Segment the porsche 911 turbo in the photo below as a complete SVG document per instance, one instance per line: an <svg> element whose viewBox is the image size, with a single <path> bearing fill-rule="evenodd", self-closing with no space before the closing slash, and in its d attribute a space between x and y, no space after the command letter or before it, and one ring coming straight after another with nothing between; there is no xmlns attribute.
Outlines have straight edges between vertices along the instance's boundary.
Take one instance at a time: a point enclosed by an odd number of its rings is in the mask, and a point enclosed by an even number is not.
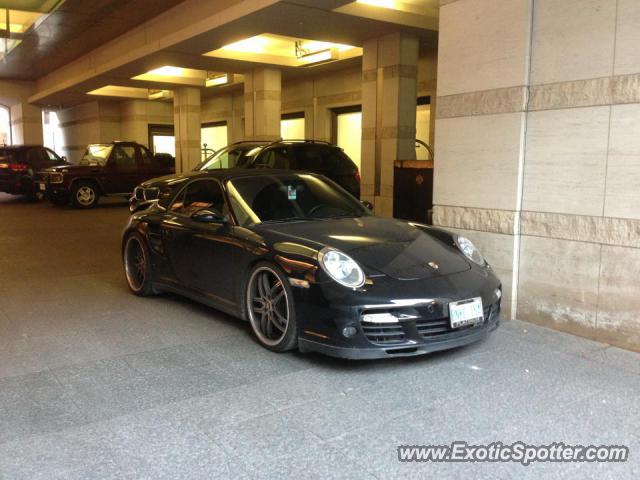
<svg viewBox="0 0 640 480"><path fill-rule="evenodd" d="M317 174L274 170L221 170L183 174L173 194L132 215L123 233L122 252L126 280L133 294L144 296L173 291L249 322L259 344L278 353L289 350L314 351L343 358L362 359L418 355L465 345L481 340L499 326L502 291L499 279L470 239L426 225L374 216L366 206L329 179Z"/></svg>

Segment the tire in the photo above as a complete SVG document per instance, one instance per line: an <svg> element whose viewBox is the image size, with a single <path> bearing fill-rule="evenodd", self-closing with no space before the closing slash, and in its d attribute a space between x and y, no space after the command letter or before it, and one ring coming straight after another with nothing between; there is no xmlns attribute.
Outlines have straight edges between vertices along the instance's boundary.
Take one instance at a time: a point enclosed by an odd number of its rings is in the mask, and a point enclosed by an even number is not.
<svg viewBox="0 0 640 480"><path fill-rule="evenodd" d="M263 347L276 352L283 352L296 349L298 341L298 336L293 295L286 275L276 266L266 262L260 262L250 271L246 285L245 302L246 313L256 338Z"/></svg>
<svg viewBox="0 0 640 480"><path fill-rule="evenodd" d="M70 202L68 196L56 196L52 195L49 199L50 201L53 205L61 207L66 205Z"/></svg>
<svg viewBox="0 0 640 480"><path fill-rule="evenodd" d="M129 288L135 295L143 297L152 295L156 293L153 287L153 274L150 256L150 252L144 239L140 234L133 232L126 237L123 250L123 260L125 275Z"/></svg>
<svg viewBox="0 0 640 480"><path fill-rule="evenodd" d="M89 181L79 181L74 184L71 190L71 201L76 208L81 208L86 209L93 208L97 205L100 194L99 193L97 185L93 182Z"/></svg>

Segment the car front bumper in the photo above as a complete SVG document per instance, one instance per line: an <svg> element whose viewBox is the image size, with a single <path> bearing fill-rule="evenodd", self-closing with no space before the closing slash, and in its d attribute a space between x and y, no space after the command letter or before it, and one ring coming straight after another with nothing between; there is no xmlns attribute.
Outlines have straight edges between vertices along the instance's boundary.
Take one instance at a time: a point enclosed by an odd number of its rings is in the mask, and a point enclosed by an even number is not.
<svg viewBox="0 0 640 480"><path fill-rule="evenodd" d="M298 343L300 352L316 352L335 357L358 360L416 356L464 346L483 340L493 331L497 329L500 323L500 317L499 312L483 325L469 330L463 333L456 333L448 337L444 335L433 339L394 345L375 345L364 347L351 347L337 346L300 337Z"/></svg>
<svg viewBox="0 0 640 480"><path fill-rule="evenodd" d="M69 187L64 183L53 183L49 182L47 174L40 173L34 181L35 191L44 197L50 198L67 198L69 195Z"/></svg>
<svg viewBox="0 0 640 480"><path fill-rule="evenodd" d="M373 284L360 291L352 291L336 285L311 285L308 289L294 288L299 350L303 352L315 351L331 356L353 359L370 359L420 355L470 344L481 340L499 326L501 306L501 283L490 270L474 268L466 272L422 280L400 281L386 277L374 279ZM483 312L482 322L472 326L451 329L449 315L449 303L470 298L482 298ZM371 313L391 313L399 317L398 321L380 324L369 324L362 316ZM345 335L345 328L350 328L350 335Z"/></svg>

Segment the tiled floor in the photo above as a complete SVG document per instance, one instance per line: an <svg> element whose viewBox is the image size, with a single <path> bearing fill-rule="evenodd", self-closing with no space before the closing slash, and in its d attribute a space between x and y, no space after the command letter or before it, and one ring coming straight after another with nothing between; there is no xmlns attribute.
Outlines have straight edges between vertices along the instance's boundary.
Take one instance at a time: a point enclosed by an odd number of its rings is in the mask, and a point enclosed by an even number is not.
<svg viewBox="0 0 640 480"><path fill-rule="evenodd" d="M253 340L246 325L210 309L173 296L140 299L128 293L119 261L119 235L128 213L124 204L111 204L86 212L25 203L0 195L0 479L75 479L352 478L640 478L640 355L518 322L506 322L490 339L475 346L421 358L358 363L300 354L275 355L260 348ZM631 448L630 461L624 464L537 464L526 467L516 464L410 464L397 462L397 445L447 443L458 440L476 443L524 441L528 443L625 444Z"/></svg>

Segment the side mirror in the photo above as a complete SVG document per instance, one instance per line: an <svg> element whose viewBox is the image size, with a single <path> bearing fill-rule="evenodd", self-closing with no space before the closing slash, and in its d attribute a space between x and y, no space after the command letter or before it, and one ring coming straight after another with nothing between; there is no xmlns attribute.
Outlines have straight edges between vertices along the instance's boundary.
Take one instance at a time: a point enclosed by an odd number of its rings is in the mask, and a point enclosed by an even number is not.
<svg viewBox="0 0 640 480"><path fill-rule="evenodd" d="M197 222L206 223L228 223L228 217L217 211L213 209L202 209L195 212L191 215L191 219Z"/></svg>
<svg viewBox="0 0 640 480"><path fill-rule="evenodd" d="M61 159L62 161L67 162L68 162L68 160L66 156L62 156Z"/></svg>
<svg viewBox="0 0 640 480"><path fill-rule="evenodd" d="M360 203L368 209L372 211L373 211L374 207L372 203L366 200L361 200Z"/></svg>

